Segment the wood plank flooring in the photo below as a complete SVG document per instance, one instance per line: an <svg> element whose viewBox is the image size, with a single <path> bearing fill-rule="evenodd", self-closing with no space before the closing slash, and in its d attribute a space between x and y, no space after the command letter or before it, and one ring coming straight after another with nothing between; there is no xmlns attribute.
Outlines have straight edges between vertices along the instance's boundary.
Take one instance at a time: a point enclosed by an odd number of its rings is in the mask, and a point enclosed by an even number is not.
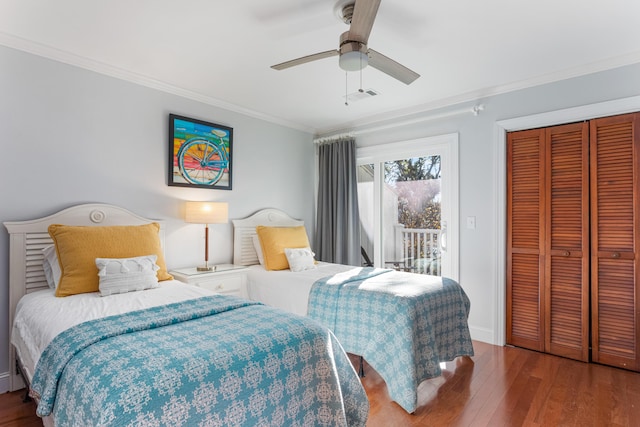
<svg viewBox="0 0 640 427"><path fill-rule="evenodd" d="M419 388L419 406L415 414L408 414L389 398L385 383L373 369L365 364L366 374L362 381L370 400L370 412L367 427L444 426L595 426L640 426L640 374L600 365L584 363L516 348L494 346L474 341L475 357L461 358L447 364L441 377L423 382ZM0 427L28 427L41 425L33 403L21 403L22 391L0 395ZM359 359L352 357L354 364Z"/></svg>

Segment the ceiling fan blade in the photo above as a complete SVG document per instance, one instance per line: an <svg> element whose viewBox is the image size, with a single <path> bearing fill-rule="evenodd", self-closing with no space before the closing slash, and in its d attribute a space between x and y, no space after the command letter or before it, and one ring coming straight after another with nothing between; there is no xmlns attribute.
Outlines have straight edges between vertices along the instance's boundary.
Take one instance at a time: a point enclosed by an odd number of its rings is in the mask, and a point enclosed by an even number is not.
<svg viewBox="0 0 640 427"><path fill-rule="evenodd" d="M368 65L373 67L404 83L408 85L420 77L420 75L406 67L378 52L370 48L368 52L369 58Z"/></svg>
<svg viewBox="0 0 640 427"><path fill-rule="evenodd" d="M349 32L350 39L356 41L367 44L377 13L381 0L356 0Z"/></svg>
<svg viewBox="0 0 640 427"><path fill-rule="evenodd" d="M314 54L302 57L271 66L274 70L281 70L295 66L314 61L338 55L339 51L334 49L334 50L327 51Z"/></svg>

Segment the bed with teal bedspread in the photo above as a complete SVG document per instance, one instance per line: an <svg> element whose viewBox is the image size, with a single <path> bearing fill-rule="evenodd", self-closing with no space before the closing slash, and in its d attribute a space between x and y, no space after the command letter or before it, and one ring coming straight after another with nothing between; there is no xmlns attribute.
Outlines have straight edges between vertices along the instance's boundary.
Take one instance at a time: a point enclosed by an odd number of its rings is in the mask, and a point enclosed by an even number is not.
<svg viewBox="0 0 640 427"><path fill-rule="evenodd" d="M470 308L470 301L461 286L455 281L445 278L371 268L355 268L348 271L318 280L312 287L309 297L308 315L331 329L346 351L363 357L385 380L391 398L411 414L417 409L417 387L422 381L441 375L440 362L452 360L459 356L473 356L473 348L467 321Z"/></svg>
<svg viewBox="0 0 640 427"><path fill-rule="evenodd" d="M50 343L39 360L31 385L31 394L39 400L37 412L41 417L53 414L56 426L89 425L114 426L252 426L256 425L275 426L290 425L365 426L369 405L365 392L349 360L333 334L315 321L238 298L214 295L85 322L63 332Z"/></svg>

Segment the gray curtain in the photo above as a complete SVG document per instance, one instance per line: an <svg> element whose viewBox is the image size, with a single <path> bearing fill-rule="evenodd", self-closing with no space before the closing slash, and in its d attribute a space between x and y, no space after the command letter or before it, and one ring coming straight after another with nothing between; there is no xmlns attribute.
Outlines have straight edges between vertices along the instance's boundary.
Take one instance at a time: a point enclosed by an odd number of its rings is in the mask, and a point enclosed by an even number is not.
<svg viewBox="0 0 640 427"><path fill-rule="evenodd" d="M357 185L356 146L354 138L344 138L332 142L322 143L319 147L319 177L316 232L315 238L317 259L323 261L357 266L361 265L360 232Z"/></svg>

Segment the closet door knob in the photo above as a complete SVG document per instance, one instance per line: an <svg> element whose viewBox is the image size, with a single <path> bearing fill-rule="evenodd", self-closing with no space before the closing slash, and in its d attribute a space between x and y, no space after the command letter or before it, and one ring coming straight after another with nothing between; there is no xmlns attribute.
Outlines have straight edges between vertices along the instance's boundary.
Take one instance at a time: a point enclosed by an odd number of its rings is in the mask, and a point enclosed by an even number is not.
<svg viewBox="0 0 640 427"><path fill-rule="evenodd" d="M612 253L611 257L616 259L619 258L620 258L620 254L619 252L616 252Z"/></svg>
<svg viewBox="0 0 640 427"><path fill-rule="evenodd" d="M565 251L562 252L562 256L567 257L571 256L570 255L570 252L565 250Z"/></svg>

